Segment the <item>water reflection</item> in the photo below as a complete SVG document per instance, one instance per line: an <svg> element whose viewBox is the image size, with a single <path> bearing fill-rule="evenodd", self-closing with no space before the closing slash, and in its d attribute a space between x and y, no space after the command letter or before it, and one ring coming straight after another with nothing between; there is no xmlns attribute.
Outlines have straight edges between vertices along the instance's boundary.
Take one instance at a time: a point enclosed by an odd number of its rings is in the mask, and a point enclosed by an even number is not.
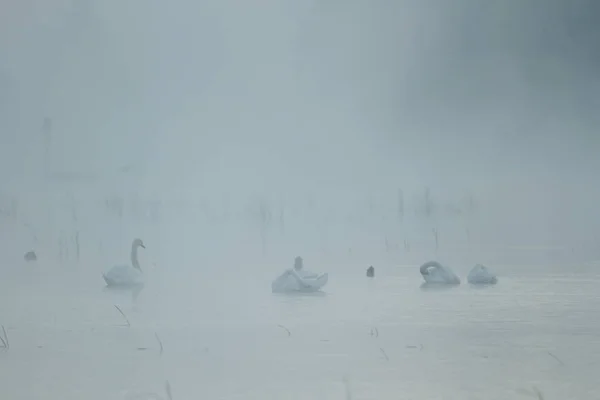
<svg viewBox="0 0 600 400"><path fill-rule="evenodd" d="M131 296L131 302L136 303L140 293L141 293L145 286L144 284L136 284L138 285L127 286L115 287L105 286L102 291L105 293L110 293L118 295L122 295L126 294Z"/></svg>
<svg viewBox="0 0 600 400"><path fill-rule="evenodd" d="M291 292L273 293L274 296L285 297L295 298L302 297L326 297L327 293L323 291L309 292L304 292L299 291L295 292Z"/></svg>
<svg viewBox="0 0 600 400"><path fill-rule="evenodd" d="M425 282L420 285L420 289L424 291L444 291L451 290L459 286L460 285L452 285L440 283L431 283Z"/></svg>

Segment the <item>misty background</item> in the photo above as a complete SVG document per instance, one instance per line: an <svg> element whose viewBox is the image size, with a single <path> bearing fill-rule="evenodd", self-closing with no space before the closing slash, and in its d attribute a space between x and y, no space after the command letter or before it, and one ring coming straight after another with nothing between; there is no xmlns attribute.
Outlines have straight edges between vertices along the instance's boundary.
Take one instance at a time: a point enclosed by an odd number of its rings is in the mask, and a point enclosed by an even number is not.
<svg viewBox="0 0 600 400"><path fill-rule="evenodd" d="M196 261L239 259L244 251L257 258L272 255L282 265L301 253L338 261L350 253L355 263L372 263L383 251L396 253L385 262L419 262L434 255L464 261L467 248L483 262L496 261L505 246L537 246L532 260L543 261L576 254L587 261L597 258L599 189L596 183L598 140L600 7L596 1L573 0L443 1L217 1L9 0L2 2L0 16L0 157L4 252L18 259L29 248L71 260L76 250L100 265L126 255L132 236L144 237L155 258L172 260L181 245L194 249Z"/></svg>
<svg viewBox="0 0 600 400"><path fill-rule="evenodd" d="M346 399L426 398L503 400L522 397L514 391L536 385L550 398L590 399L596 397L600 344L597 333L600 197L596 174L598 167L600 2L591 0L374 0L370 1L212 0L2 0L0 4L0 334L10 345L0 344L0 399L133 399L131 392L164 393L164 381L171 381L175 398ZM432 259L451 267L463 280L474 263L485 264L500 276L497 286L483 288L465 284L439 292L422 289L417 265ZM314 296L277 296L268 285L301 254L307 270L330 273L325 292ZM101 272L128 261L131 242L139 236L147 247L139 252L146 287L130 293L105 289ZM38 261L26 263L22 255L33 249ZM374 280L363 276L369 264L377 270Z"/></svg>

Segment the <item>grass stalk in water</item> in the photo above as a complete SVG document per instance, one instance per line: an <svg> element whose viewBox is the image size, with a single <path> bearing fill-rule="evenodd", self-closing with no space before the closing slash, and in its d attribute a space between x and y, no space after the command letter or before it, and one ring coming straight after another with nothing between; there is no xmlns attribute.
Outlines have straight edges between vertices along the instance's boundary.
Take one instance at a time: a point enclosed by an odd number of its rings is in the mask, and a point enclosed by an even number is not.
<svg viewBox="0 0 600 400"><path fill-rule="evenodd" d="M346 376L343 377L343 382L345 390L345 399L348 400L352 400L352 394L350 386L349 380L350 379Z"/></svg>
<svg viewBox="0 0 600 400"><path fill-rule="evenodd" d="M277 326L283 329L287 332L289 338L291 335L291 331L287 328L284 326L280 324L278 325Z"/></svg>
<svg viewBox="0 0 600 400"><path fill-rule="evenodd" d="M2 324L1 328L2 327L3 336L4 337L0 336L0 341L2 342L3 348L8 349L9 349L10 346L7 334L4 326Z"/></svg>
<svg viewBox="0 0 600 400"><path fill-rule="evenodd" d="M165 384L165 388L167 395L168 399L170 400L174 399L172 397L171 386L168 380L167 380Z"/></svg>
<svg viewBox="0 0 600 400"><path fill-rule="evenodd" d="M79 263L80 260L80 248L79 235L79 231L76 231L75 237L76 253L76 258Z"/></svg>
<svg viewBox="0 0 600 400"><path fill-rule="evenodd" d="M163 353L163 349L164 350L162 342L159 337L157 333L155 333L155 337L159 344L160 348L160 355L164 354Z"/></svg>
<svg viewBox="0 0 600 400"><path fill-rule="evenodd" d="M389 358L387 354L383 348L380 348L381 353L382 353L386 360L387 361L389 362Z"/></svg>
<svg viewBox="0 0 600 400"><path fill-rule="evenodd" d="M114 306L121 315L122 315L126 322L128 327L132 326L131 325L130 322L127 317L121 309L116 305L114 305Z"/></svg>

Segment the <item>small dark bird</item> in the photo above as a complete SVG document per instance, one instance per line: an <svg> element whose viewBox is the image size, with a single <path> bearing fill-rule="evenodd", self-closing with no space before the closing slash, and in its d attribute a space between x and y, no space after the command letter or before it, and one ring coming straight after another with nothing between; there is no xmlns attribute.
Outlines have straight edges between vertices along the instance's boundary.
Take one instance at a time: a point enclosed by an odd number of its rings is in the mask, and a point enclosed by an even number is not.
<svg viewBox="0 0 600 400"><path fill-rule="evenodd" d="M30 262L37 261L37 256L35 252L33 251L27 251L29 252L25 253L24 258L25 261Z"/></svg>
<svg viewBox="0 0 600 400"><path fill-rule="evenodd" d="M372 266L371 266L367 269L366 276L369 277L374 277L375 273L374 267Z"/></svg>

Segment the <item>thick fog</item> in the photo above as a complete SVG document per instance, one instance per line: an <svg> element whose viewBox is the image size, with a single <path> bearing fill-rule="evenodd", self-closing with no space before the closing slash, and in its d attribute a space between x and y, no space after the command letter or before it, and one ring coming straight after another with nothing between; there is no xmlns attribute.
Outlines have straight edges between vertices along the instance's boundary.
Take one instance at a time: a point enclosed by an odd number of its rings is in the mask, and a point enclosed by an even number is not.
<svg viewBox="0 0 600 400"><path fill-rule="evenodd" d="M23 248L31 247L23 221L35 227L38 239L51 252L60 231L80 230L83 242L116 239L115 233L126 247L132 235L154 235L166 252L173 252L180 235L193 242L198 253L221 243L224 254L242 243L261 252L259 204L264 203L273 218L266 234L285 257L329 246L334 253L370 241L368 254L382 250L384 241L432 241L429 232L438 227L441 243L462 242L467 228L481 245L563 245L569 248L596 243L594 223L597 219L595 179L599 89L595 2L458 1L332 2L134 1L54 1L3 2L0 44L3 203L18 202L18 222L4 231ZM122 198L127 209L120 222L110 220L102 206L109 197ZM139 227L148 218L133 216L154 201L160 219ZM66 222L65 202L81 209L77 228ZM418 212L428 187L433 205L430 217ZM285 235L274 227L277 219L285 220Z"/></svg>
<svg viewBox="0 0 600 400"><path fill-rule="evenodd" d="M4 0L0 5L0 228L2 270L22 269L24 252L35 250L40 270L50 271L66 265L102 287L100 272L127 259L132 239L141 237L147 246L140 259L152 282L162 282L162 300L154 300L154 309L170 313L165 298L184 289L194 299L197 282L219 282L212 290L253 281L252 289L268 291L271 279L301 254L309 268L328 270L341 276L362 275L368 264L390 269L436 259L469 266L476 262L519 265L574 264L597 260L600 189L597 184L600 109L600 3L589 0L502 0L294 1L174 0Z"/></svg>

